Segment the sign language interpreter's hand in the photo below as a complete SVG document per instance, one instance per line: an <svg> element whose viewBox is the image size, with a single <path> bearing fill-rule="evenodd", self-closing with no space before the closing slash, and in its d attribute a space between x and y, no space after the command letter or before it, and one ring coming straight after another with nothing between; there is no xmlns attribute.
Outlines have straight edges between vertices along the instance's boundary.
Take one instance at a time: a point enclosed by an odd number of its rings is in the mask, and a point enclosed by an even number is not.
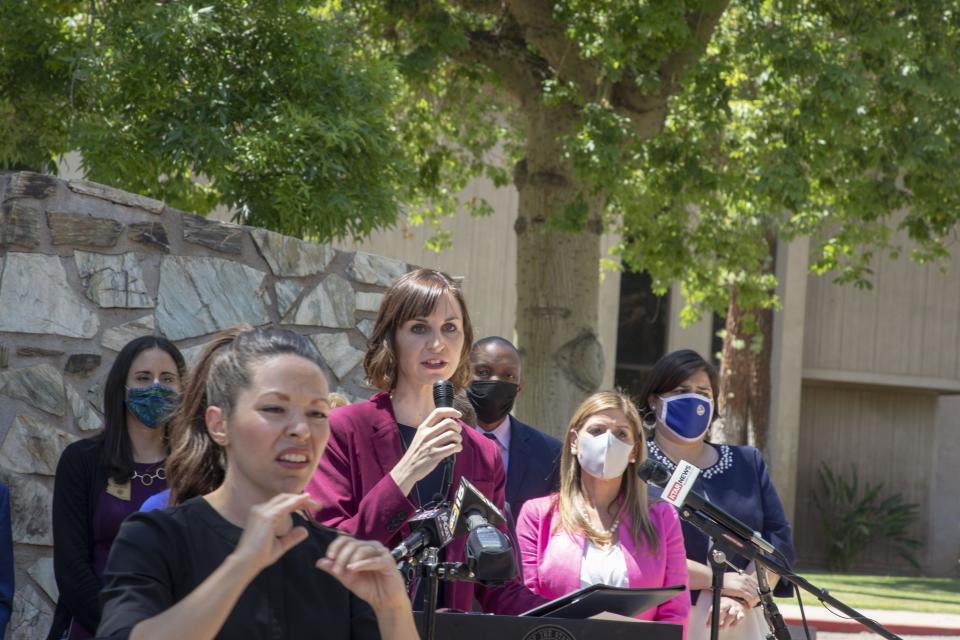
<svg viewBox="0 0 960 640"><path fill-rule="evenodd" d="M327 549L326 556L317 561L316 566L334 576L348 589L358 597L364 600L377 612L404 610L410 607L410 603L403 580L394 560L385 546L375 541L362 541L342 534L331 542Z"/></svg>
<svg viewBox="0 0 960 640"><path fill-rule="evenodd" d="M278 494L268 501L251 508L240 539L233 555L255 575L265 568L273 564L288 551L308 537L307 530L301 526L293 526L291 514L301 510L316 511L321 506L307 494Z"/></svg>
<svg viewBox="0 0 960 640"><path fill-rule="evenodd" d="M389 473L404 495L409 495L415 483L424 478L446 457L462 450L461 424L455 420L461 416L460 411L447 407L438 407L432 411L418 427L417 432L403 456Z"/></svg>

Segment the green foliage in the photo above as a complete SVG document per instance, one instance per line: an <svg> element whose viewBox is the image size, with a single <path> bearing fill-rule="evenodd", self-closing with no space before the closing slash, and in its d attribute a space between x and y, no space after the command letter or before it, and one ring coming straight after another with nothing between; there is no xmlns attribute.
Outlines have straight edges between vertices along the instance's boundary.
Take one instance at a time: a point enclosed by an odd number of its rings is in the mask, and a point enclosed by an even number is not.
<svg viewBox="0 0 960 640"><path fill-rule="evenodd" d="M621 172L610 190L612 207L621 213L626 239L620 253L632 268L648 271L660 291L679 278L688 297L687 321L705 312L724 310L734 289L741 309L775 306L768 241L805 235L813 238L812 270L832 274L839 281L869 287L875 259L899 255L905 240L914 259L925 261L946 256L960 215L960 193L952 186L960 168L960 18L953 2L922 0L847 3L828 0L808 2L744 0L728 7L703 59L684 80L684 90L672 99L664 131L644 144L627 147L620 156L594 169L598 173Z"/></svg>
<svg viewBox="0 0 960 640"><path fill-rule="evenodd" d="M919 565L913 553L921 543L910 535L910 529L916 520L918 505L908 501L900 494L896 493L883 497L884 489L883 482L860 484L856 467L852 469L849 479L834 472L825 464L821 463L819 470L819 488L814 494L814 501L820 515L827 544L827 565L830 570L846 572L859 556L874 542L889 542L901 557L919 570Z"/></svg>
<svg viewBox="0 0 960 640"><path fill-rule="evenodd" d="M250 3L237 0L211 0L201 7L187 3L130 2L103 7L94 15L85 12L98 3L40 3L12 0L3 9L0 110L7 118L0 162L49 169L58 154L79 148L89 178L165 200L172 205L204 213L220 203L235 208L241 221L301 236L359 237L394 221L402 201L411 200L414 167L394 131L394 100L401 87L392 65L357 47L349 15L311 11L308 3L283 0ZM37 131L50 131L48 138L30 138Z"/></svg>

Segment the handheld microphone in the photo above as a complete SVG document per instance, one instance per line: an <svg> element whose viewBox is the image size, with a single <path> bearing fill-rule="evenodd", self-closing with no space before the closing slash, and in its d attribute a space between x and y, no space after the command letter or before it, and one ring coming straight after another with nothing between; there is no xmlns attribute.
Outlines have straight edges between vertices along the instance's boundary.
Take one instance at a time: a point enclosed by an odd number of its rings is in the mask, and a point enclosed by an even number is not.
<svg viewBox="0 0 960 640"><path fill-rule="evenodd" d="M770 543L762 538L762 535L738 519L713 504L706 498L691 489L700 471L697 467L685 461L680 461L675 472L671 475L665 465L648 457L637 469L637 473L641 480L665 489L661 497L670 502L679 509L685 506L699 512L728 530L747 543L768 554L778 555L776 548Z"/></svg>
<svg viewBox="0 0 960 640"><path fill-rule="evenodd" d="M448 380L441 380L433 383L433 398L435 403L435 407L445 407L452 408L454 405L454 389L452 383ZM453 481L454 466L456 454L452 454L444 459L443 484L441 488L442 494L438 501L445 501Z"/></svg>
<svg viewBox="0 0 960 640"><path fill-rule="evenodd" d="M494 525L504 523L505 519L501 511L466 479L462 477L451 511L451 534L454 538L464 533L468 534L465 549L468 568L477 581L487 583L501 583L514 579L517 571L514 550L508 537Z"/></svg>
<svg viewBox="0 0 960 640"><path fill-rule="evenodd" d="M452 532L455 525L450 521L451 515L450 509L441 507L424 510L415 513L408 522L414 531L390 552L395 561L417 555L421 550L427 547L441 548L447 545L453 537Z"/></svg>

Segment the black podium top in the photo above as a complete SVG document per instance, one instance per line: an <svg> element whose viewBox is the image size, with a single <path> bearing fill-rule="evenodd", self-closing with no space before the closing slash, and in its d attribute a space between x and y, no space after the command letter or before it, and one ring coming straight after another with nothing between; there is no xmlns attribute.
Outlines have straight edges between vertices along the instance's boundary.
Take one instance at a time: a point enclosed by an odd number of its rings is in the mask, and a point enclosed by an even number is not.
<svg viewBox="0 0 960 640"><path fill-rule="evenodd" d="M575 619L545 618L456 613L438 613L436 621L436 640L638 640L682 640L682 626L673 624L639 621L579 620ZM418 612L414 614L419 631L423 636L423 614Z"/></svg>

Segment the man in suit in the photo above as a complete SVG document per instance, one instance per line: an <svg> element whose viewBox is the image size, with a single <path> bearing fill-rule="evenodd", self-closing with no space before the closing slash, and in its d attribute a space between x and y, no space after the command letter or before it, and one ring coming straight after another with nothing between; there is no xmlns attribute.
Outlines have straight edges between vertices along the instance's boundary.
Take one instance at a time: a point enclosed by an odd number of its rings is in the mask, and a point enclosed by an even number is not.
<svg viewBox="0 0 960 640"><path fill-rule="evenodd" d="M486 337L472 345L470 356L473 379L466 392L477 414L477 429L498 445L507 475L506 500L514 517L518 517L523 504L529 499L542 496L558 490L559 478L560 441L518 420L510 414L517 396L523 389L522 365L519 353L512 343L501 337Z"/></svg>

